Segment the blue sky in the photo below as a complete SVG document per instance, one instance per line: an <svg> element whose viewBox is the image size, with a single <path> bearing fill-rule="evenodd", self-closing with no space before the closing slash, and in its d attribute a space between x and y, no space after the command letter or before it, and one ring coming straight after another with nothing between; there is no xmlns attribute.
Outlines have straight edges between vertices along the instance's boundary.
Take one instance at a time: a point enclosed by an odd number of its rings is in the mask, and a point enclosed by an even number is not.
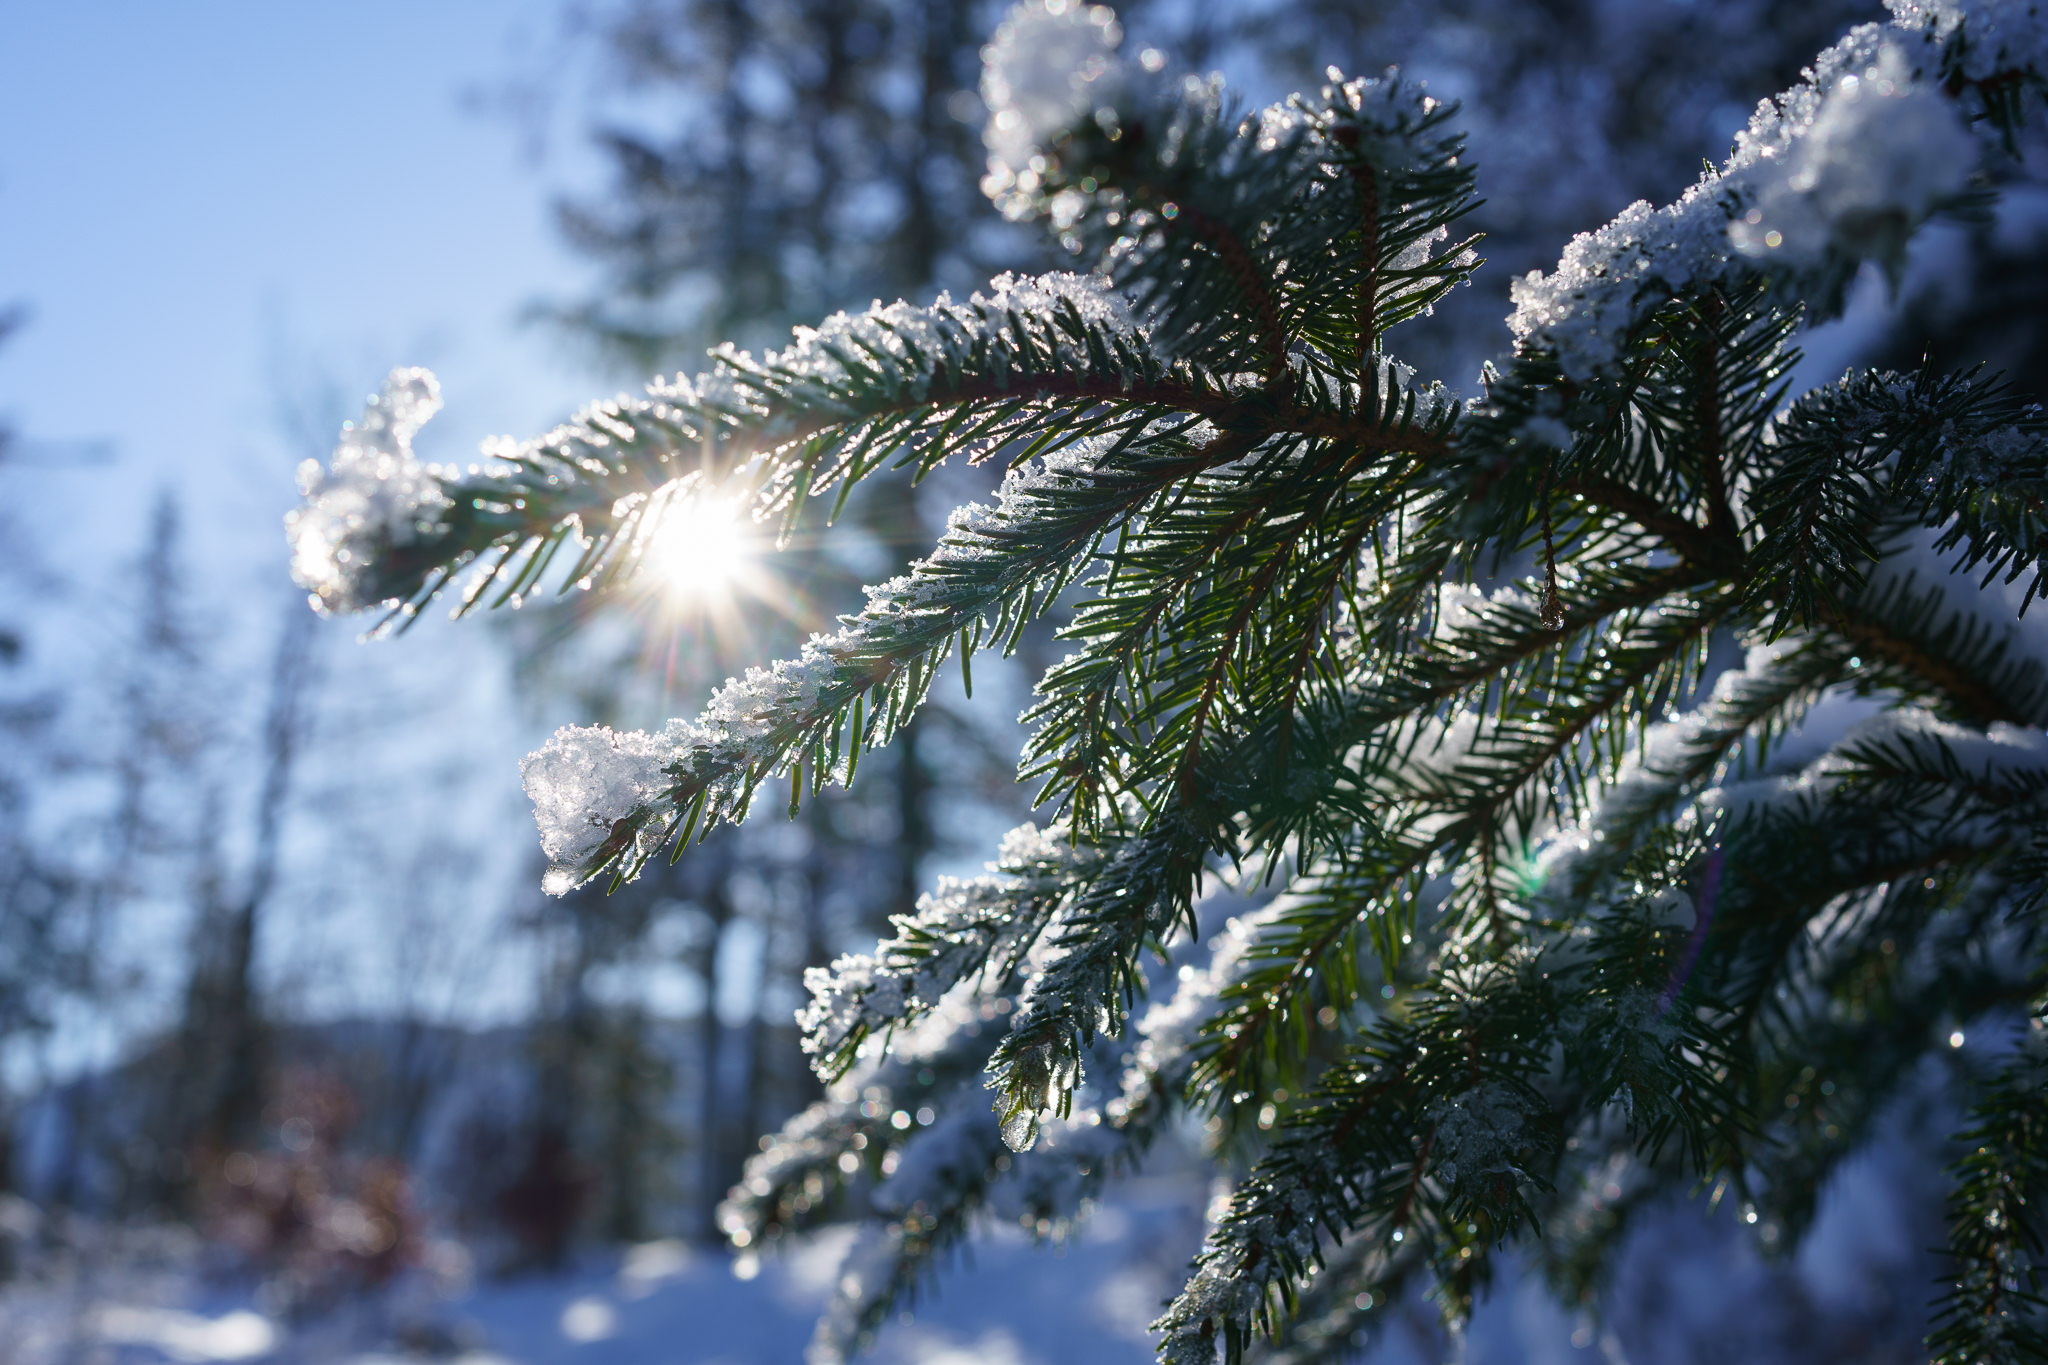
<svg viewBox="0 0 2048 1365"><path fill-rule="evenodd" d="M180 492L207 632L239 670L222 705L242 721L258 713L265 643L289 597L280 517L295 499L291 468L306 452L279 432L279 392L326 378L357 403L394 364L428 364L442 375L447 408L419 440L426 459L461 460L489 433L532 434L615 386L582 369L557 340L516 320L532 300L576 295L586 271L558 245L548 213L551 192L596 170L574 135L575 99L564 100L550 163L536 164L511 118L478 111L476 95L569 66L559 50L561 0L364 0L316 5L191 0L0 3L0 303L25 303L32 321L0 350L0 417L29 440L26 458L0 474L5 519L61 577L65 590L41 600L32 644L83 706L122 619L123 568L138 553L149 506L161 487ZM329 749L303 766L305 811L286 836L307 886L337 864L368 898L415 853L407 838L441 837L483 860L450 932L476 942L533 878L533 836L515 767L539 725L511 701L488 629L431 627L398 644L356 648L339 622L328 645L322 718ZM302 894L265 940L269 978L314 1012L377 1006L391 950L417 955L415 940ZM388 805L361 839L335 825L332 791L352 783L409 790L434 813ZM175 909L137 917L123 932L138 962L176 964L186 931ZM516 1009L527 976L513 960L469 974L468 1011Z"/></svg>
<svg viewBox="0 0 2048 1365"><path fill-rule="evenodd" d="M149 491L166 480L186 487L209 549L278 558L277 516L292 497L274 418L276 373L317 371L365 391L394 363L426 363L442 372L448 407L420 444L429 456L456 459L486 433L529 434L602 389L547 336L514 324L522 305L539 296L574 293L582 272L556 242L547 214L548 188L571 168L534 165L510 119L477 112L472 95L533 72L558 29L558 0L362 0L325 5L84 0L59 5L0 5L0 300L26 302L34 320L0 352L0 413L40 442L110 441L114 464L54 480L86 506L60 530L83 533L82 549L132 545Z"/></svg>

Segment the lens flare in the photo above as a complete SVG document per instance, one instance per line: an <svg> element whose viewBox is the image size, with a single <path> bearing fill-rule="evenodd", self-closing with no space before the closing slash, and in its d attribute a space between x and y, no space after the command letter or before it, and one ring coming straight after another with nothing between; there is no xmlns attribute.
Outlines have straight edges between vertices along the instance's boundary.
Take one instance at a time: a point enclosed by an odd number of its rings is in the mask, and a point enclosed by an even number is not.
<svg viewBox="0 0 2048 1365"><path fill-rule="evenodd" d="M702 690L771 649L787 651L791 627L797 639L818 627L818 618L801 577L790 574L791 561L778 547L774 529L755 522L748 499L696 495L696 488L686 486L657 493L661 505L649 508L637 534L631 585L618 601L645 633L636 668L645 680L658 683L663 705L670 707L701 700Z"/></svg>
<svg viewBox="0 0 2048 1365"><path fill-rule="evenodd" d="M753 569L760 546L750 520L731 502L684 498L667 506L642 551L642 572L651 575L667 594L679 602L705 602L729 595Z"/></svg>

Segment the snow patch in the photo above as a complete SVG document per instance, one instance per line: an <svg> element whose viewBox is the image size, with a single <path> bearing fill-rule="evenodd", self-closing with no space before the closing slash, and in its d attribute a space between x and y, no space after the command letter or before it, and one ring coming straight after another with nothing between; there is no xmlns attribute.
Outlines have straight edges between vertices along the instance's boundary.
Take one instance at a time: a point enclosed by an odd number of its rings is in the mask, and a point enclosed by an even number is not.
<svg viewBox="0 0 2048 1365"><path fill-rule="evenodd" d="M1902 27L1922 29L1954 51L1961 75L1979 81L1998 73L2024 69L2039 72L2048 66L2048 15L2038 0L1885 0L1896 24Z"/></svg>
<svg viewBox="0 0 2048 1365"><path fill-rule="evenodd" d="M104 1341L121 1345L152 1347L179 1362L220 1362L250 1360L272 1353L280 1337L273 1323L253 1311L238 1310L213 1318L171 1309L107 1305L94 1314L97 1335Z"/></svg>
<svg viewBox="0 0 2048 1365"><path fill-rule="evenodd" d="M1654 308L1681 291L1741 278L1761 259L1795 271L1778 286L1791 297L1818 287L1822 264L1895 254L1931 204L1959 189L1977 164L1977 144L1924 68L1916 67L1899 41L1909 29L1866 23L1821 54L1800 85L1760 104L1727 161L1661 210L1639 200L1602 228L1574 238L1551 274L1535 271L1511 284L1510 328L1523 349L1554 351L1567 377L1581 382L1608 371L1633 328Z"/></svg>
<svg viewBox="0 0 2048 1365"><path fill-rule="evenodd" d="M639 731L619 732L603 726L566 726L520 763L524 788L532 802L542 845L551 863L558 866L578 863L593 853L610 835L616 821L651 803L674 781L663 770L680 758L676 746L661 737Z"/></svg>

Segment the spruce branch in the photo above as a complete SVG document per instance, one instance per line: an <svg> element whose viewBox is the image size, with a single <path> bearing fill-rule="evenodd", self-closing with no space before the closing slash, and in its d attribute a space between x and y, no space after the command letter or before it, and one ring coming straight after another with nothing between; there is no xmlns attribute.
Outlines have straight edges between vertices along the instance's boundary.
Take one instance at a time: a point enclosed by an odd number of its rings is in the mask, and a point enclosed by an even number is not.
<svg viewBox="0 0 2048 1365"><path fill-rule="evenodd" d="M1672 941L1624 915L1610 923L1582 963L1525 959L1474 966L1444 977L1438 993L1419 998L1407 1020L1380 1022L1330 1070L1307 1104L1291 1114L1270 1153L1240 1186L1197 1262L1197 1275L1158 1323L1163 1360L1199 1360L1220 1341L1229 1360L1242 1355L1255 1329L1271 1333L1291 1310L1295 1285L1321 1267L1325 1242L1356 1238L1384 1248L1416 1239L1444 1282L1472 1286L1481 1250L1535 1216L1528 1197L1546 1186L1573 1113L1593 1113L1626 1096L1631 1126L1653 1150L1671 1139L1714 1146L1711 1131L1734 1122L1728 1098L1714 1073L1725 1066L1726 1041L1688 1010L1661 1011L1661 989ZM1579 1086L1561 1094L1548 1085L1554 1047ZM1559 1010L1565 998L1587 1001L1574 1012ZM1592 989L1571 991L1575 978Z"/></svg>
<svg viewBox="0 0 2048 1365"><path fill-rule="evenodd" d="M837 317L765 358L721 350L703 377L662 383L463 476L420 466L409 440L434 401L429 377L399 371L330 470L309 472L298 569L328 608L418 604L468 570L471 602L626 575L682 500L729 497L789 530L873 476L921 477L949 458L1006 462L997 501L957 512L933 552L793 659L749 672L661 735L569 728L527 765L558 890L743 818L762 783L789 776L793 806L902 728L952 653L1014 648L1026 624L1059 609L1074 653L1040 680L1024 760L1054 831L1013 835L987 877L940 886L877 947L814 976L807 1045L833 1089L751 1165L728 1226L754 1243L869 1198L879 1222L828 1314L821 1350L853 1350L980 1219L1013 1214L1047 1230L1179 1114L1209 1113L1247 1172L1160 1328L1168 1360L1237 1359L1260 1333L1311 1359L1425 1277L1457 1320L1514 1237L1557 1234L1559 1279L1585 1294L1637 1206L1703 1176L1757 1198L1796 1234L1819 1186L1944 1020L2037 1007L2048 869L2048 688L2017 619L2047 581L2048 419L1979 375L1857 373L1789 402L1800 325L1832 314L1863 260L1894 266L1919 222L1983 199L1969 177L2020 113L2012 92L2041 88L2039 46L1965 2L1854 30L1754 119L1730 158L1669 207L1634 206L1515 288L1514 351L1473 404L1419 382L1385 347L1478 264L1453 231L1476 187L1449 109L1399 77L1344 81L1247 117L1211 82L1125 67L1106 10L1038 5L1012 14L989 51L990 190L1013 217L1043 216L1098 273L996 282L971 300ZM1935 1343L1955 1359L2033 1348L2035 1233L1992 1172L2033 1162L2031 1071L1979 1088L1984 1165L1958 1171L1957 1284ZM1144 956L1202 927L1201 896L1225 874L1280 893L1211 940L1209 964L1138 1019L1135 1056L1113 1056L1153 978ZM1056 29L1089 59L1050 71L1025 40Z"/></svg>
<svg viewBox="0 0 2048 1365"><path fill-rule="evenodd" d="M2018 1052L1985 1087L1960 1141L1965 1153L1956 1164L1957 1183L1950 1201L1952 1276L1938 1303L1938 1318L1928 1343L1940 1365L1961 1365L1988 1360L2034 1361L2048 1359L2047 1301L2042 1298L2039 1263L2042 1252L2041 1191L2048 1186L2048 1115L2043 1112L2042 1060L2037 1016Z"/></svg>
<svg viewBox="0 0 2048 1365"><path fill-rule="evenodd" d="M1059 907L1090 877L1102 871L1103 850L1071 844L1058 827L1043 833L1028 823L1006 835L990 875L963 882L947 878L918 902L916 915L892 917L893 937L882 942L873 955L848 955L805 974L813 1002L797 1016L814 1069L828 1082L841 1078L863 1054L870 1037L879 1034L884 1052L891 1033L920 1019L961 982L1013 977Z"/></svg>

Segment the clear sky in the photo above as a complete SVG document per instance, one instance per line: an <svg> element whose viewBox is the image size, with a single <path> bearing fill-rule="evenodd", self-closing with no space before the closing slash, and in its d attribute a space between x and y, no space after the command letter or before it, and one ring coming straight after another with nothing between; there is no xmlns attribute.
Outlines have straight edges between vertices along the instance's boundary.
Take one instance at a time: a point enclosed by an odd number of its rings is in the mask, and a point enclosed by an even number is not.
<svg viewBox="0 0 2048 1365"><path fill-rule="evenodd" d="M580 368L557 340L516 320L532 300L576 295L584 269L557 244L548 209L551 190L595 169L572 136L553 139L554 162L536 165L512 119L478 110L476 97L559 66L560 0L351 0L318 4L212 0L0 0L0 303L26 304L32 321L0 348L0 418L29 440L26 455L0 477L5 519L70 586L43 608L33 642L58 673L88 680L119 615L121 568L138 554L148 508L160 487L180 491L204 610L244 682L226 705L247 720L261 703L261 652L288 595L281 516L295 499L291 466L308 451L279 434L278 401L325 377L355 405L394 364L427 364L441 373L447 407L418 443L428 460L464 460L486 434L532 435L611 387ZM288 841L303 868L355 860L365 887L420 852L350 844L320 812L323 790L384 779L432 796L432 819L415 820L402 801L373 809L387 835L429 825L484 859L464 912L501 914L537 871L515 763L535 737L508 698L485 629L471 625L379 647L328 641L325 761L306 764L303 811ZM277 924L267 946L274 984L335 967L298 996L315 1010L375 1003L360 983L396 945L347 929L360 916L309 914ZM174 964L183 944L181 920L131 926L137 955ZM482 1013L513 1004L524 977L475 988ZM414 717L401 736L388 717Z"/></svg>
<svg viewBox="0 0 2048 1365"><path fill-rule="evenodd" d="M456 459L486 433L530 434L598 391L547 336L514 323L527 301L574 292L579 268L557 244L547 215L547 181L564 170L534 165L510 119L477 112L472 95L531 73L557 29L558 0L369 0L316 4L77 0L71 4L0 4L0 299L27 303L33 322L0 351L0 412L34 439L110 441L115 468L73 482L98 508L81 529L93 545L133 543L137 511L154 485L169 479L187 487L210 548L252 532L265 547L278 545L275 517L292 495L273 420L277 372L316 369L364 392L394 363L425 363L442 372L447 408L420 443L430 457Z"/></svg>

